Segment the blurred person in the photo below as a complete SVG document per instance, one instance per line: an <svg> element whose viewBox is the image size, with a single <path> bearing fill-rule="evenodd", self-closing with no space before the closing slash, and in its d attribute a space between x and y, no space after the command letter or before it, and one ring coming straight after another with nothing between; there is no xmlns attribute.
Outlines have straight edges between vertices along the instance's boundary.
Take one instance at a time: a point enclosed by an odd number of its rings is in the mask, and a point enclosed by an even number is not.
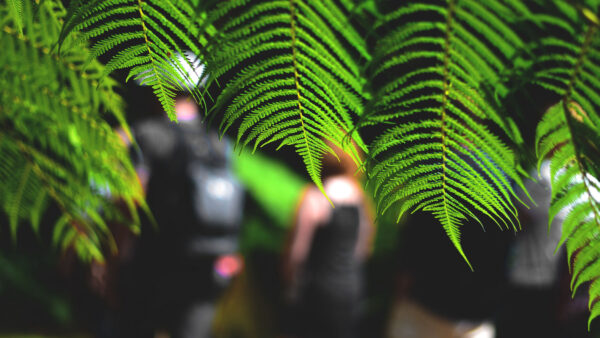
<svg viewBox="0 0 600 338"><path fill-rule="evenodd" d="M363 295L363 265L370 251L374 226L369 202L362 189L356 173L357 168L351 157L338 148L329 143L335 154L326 153L322 162L322 178L324 189L331 203L315 185L308 186L301 198L290 242L284 262L284 271L287 284L287 297L293 308L291 322L293 335L301 337L340 337L349 338L358 336L361 306Z"/></svg>
<svg viewBox="0 0 600 338"><path fill-rule="evenodd" d="M549 161L544 161L540 168L540 173L538 181L526 180L525 186L536 204L528 209L520 208L519 215L522 228L517 234L510 248L507 273L508 277L508 294L504 302L504 307L499 318L498 337L529 337L533 336L560 337L558 329L557 320L559 293L559 280L560 264L564 263L564 250L556 248L561 236L561 225L565 215L562 211L555 217L549 227L548 216L551 200L551 186L550 165ZM531 172L532 177L538 176L536 172Z"/></svg>
<svg viewBox="0 0 600 338"><path fill-rule="evenodd" d="M189 337L198 338L211 337L215 303L235 275L242 269L243 261L238 253L238 241L244 206L244 189L233 173L231 160L233 149L227 137L220 139L217 131L207 127L199 114L199 108L188 94L181 93L174 99L177 122L170 121L161 110L161 117L147 118L133 125L134 145L130 148L136 151L133 157L138 176L146 194L146 201L153 216L142 219L142 233L135 243L132 257L127 268L122 269L121 293L123 302L120 321L122 337L151 337L155 335L185 338ZM205 67L193 53L187 51L177 56L185 72L185 88L198 88L206 85ZM138 82L140 90L144 84L143 76ZM143 107L149 103L142 101L137 106ZM159 107L158 102L154 101L154 107Z"/></svg>
<svg viewBox="0 0 600 338"><path fill-rule="evenodd" d="M198 338L211 337L216 302L236 274L242 269L243 261L238 253L238 241L244 206L244 190L232 170L232 146L227 138L220 139L217 131L207 127L201 118L196 104L187 93L175 97L175 110L178 122L169 121L162 113L160 118L145 119L134 125L133 132L139 151L137 155L136 171L146 193L146 200L155 219L142 222L144 228L136 246L130 269L124 269L123 294L129 296L123 310L123 337L150 337L158 333L177 338ZM196 88L204 86L207 80L204 66L193 53L188 51L178 55L179 61L187 73L185 88Z"/></svg>
<svg viewBox="0 0 600 338"><path fill-rule="evenodd" d="M147 221L139 239L126 283L124 295L131 293L123 320L124 337L149 337L158 331L167 332L171 337L192 338L210 337L215 302L225 289L231 278L240 271L243 263L237 252L238 246L237 239L242 218L244 193L231 168L232 149L226 138L220 141L217 131L205 128L198 112L198 106L188 96L180 96L174 101L178 123L171 122L166 117L146 120L133 126L133 132L142 154L135 168L146 192L146 199L157 225L157 229L153 229Z"/></svg>
<svg viewBox="0 0 600 338"><path fill-rule="evenodd" d="M498 337L529 337L533 336L556 337L597 337L597 326L591 325L591 333L586 329L589 315L588 304L588 283L584 283L573 296L570 286L571 276L569 272L565 250L562 246L557 248L562 232L562 223L572 209L572 205L559 211L549 225L549 215L551 203L551 182L550 161L543 161L538 175L536 171L531 173L537 180L527 180L525 185L536 205L526 210L518 210L523 230L518 233L512 246L508 267L509 293L500 317ZM599 192L592 190L592 195L599 198ZM560 175L564 169L559 169L556 175ZM581 199L576 202L585 201Z"/></svg>
<svg viewBox="0 0 600 338"><path fill-rule="evenodd" d="M588 283L584 283L573 296L570 286L571 275L568 270L567 257L563 246L557 248L562 232L562 224L574 205L559 210L549 225L549 216L552 196L551 191L551 176L550 161L543 161L539 173L533 171L531 176L539 176L536 181L528 180L525 185L536 205L527 210L519 210L522 227L511 248L511 256L508 267L509 288L510 292L506 300L500 323L498 337L528 337L532 336L557 337L597 337L598 327L592 324L590 333L586 328L589 315L588 304ZM591 190L592 195L598 199L600 194L597 190ZM585 202L585 198L580 198L575 203ZM561 175L564 169L559 169L556 175Z"/></svg>

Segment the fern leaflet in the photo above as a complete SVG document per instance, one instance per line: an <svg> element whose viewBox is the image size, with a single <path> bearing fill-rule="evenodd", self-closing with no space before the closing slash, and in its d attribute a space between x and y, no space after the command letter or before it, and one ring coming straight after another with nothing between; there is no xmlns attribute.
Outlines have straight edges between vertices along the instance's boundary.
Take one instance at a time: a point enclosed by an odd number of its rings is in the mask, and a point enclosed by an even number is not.
<svg viewBox="0 0 600 338"><path fill-rule="evenodd" d="M225 79L225 85L216 102L214 111L223 114L221 129L225 133L236 121L240 123L237 140L244 145L253 143L255 148L273 142L278 142L280 146L292 146L303 159L310 177L322 191L320 175L321 167L320 160L324 152L332 151L325 141L341 146L358 160L356 146L343 142L347 133L353 129L352 114L362 114L363 102L359 56L364 60L369 58L364 41L344 19L343 11L332 1L294 0L253 2L237 0L222 3L212 14L215 19L228 18L220 29L225 40L212 49L210 63L214 77ZM353 138L362 146L358 133L353 133Z"/></svg>
<svg viewBox="0 0 600 338"><path fill-rule="evenodd" d="M111 56L104 71L104 76L118 69L129 69L129 77L151 87L170 118L176 120L174 109L174 97L177 91L190 91L197 101L201 102L200 89L191 78L201 78L205 74L197 74L193 77L186 71L186 66L193 68L194 59L184 49L191 50L196 56L201 55L198 45L203 33L200 28L200 15L196 15L194 6L186 1L170 0L90 0L73 0L70 5L60 37L61 45L72 31L82 31L82 41L95 40L90 59L94 59L110 52Z"/></svg>
<svg viewBox="0 0 600 338"><path fill-rule="evenodd" d="M571 287L574 293L582 283L591 282L589 289L589 305L591 312L588 325L600 314L600 186L598 179L600 175L600 117L597 112L600 105L600 83L597 79L600 74L600 37L598 33L600 21L592 11L583 7L577 8L561 2L554 2L564 16L556 17L540 16L540 22L562 32L561 37L549 36L540 40L540 47L545 56L539 59L538 67L543 67L541 71L536 72L536 83L560 96L560 102L549 109L538 124L536 138L538 158L540 162L548 157L551 161L552 199L549 215L550 222L560 212L564 210L567 214L562 225L562 237L559 245L566 245L572 277Z"/></svg>
<svg viewBox="0 0 600 338"><path fill-rule="evenodd" d="M2 159L0 163L0 206L8 217L11 230L15 237L19 223L28 220L36 230L42 215L50 201L59 207L63 214L55 228L55 239L62 247L73 246L83 259L102 259L102 251L106 246L114 248L114 242L105 220L123 216L108 196L102 194L101 190L109 190L113 196L119 196L130 208L135 219L134 202L142 200L142 192L128 157L127 150L100 112L107 111L124 124L121 98L114 91L117 82L107 77L102 84L98 83L104 67L95 60L84 70L83 65L88 56L88 51L79 47L65 47L72 42L67 40L61 58L53 50L61 28L60 20L66 13L60 2L44 1L37 9L28 1L23 7L24 17L33 19L36 11L36 20L26 20L21 36L7 6L0 6L1 22L0 85L3 89L0 95L0 152ZM135 230L138 224L134 221L132 225Z"/></svg>
<svg viewBox="0 0 600 338"><path fill-rule="evenodd" d="M518 138L498 112L492 100L483 94L482 84L492 84L501 93L506 90L499 77L508 62L524 44L510 27L510 20L515 18L514 13L527 12L517 1L487 1L451 0L438 3L406 3L386 16L380 29L390 31L379 41L371 69L371 83L381 83L362 125L390 126L370 144L369 184L373 184L377 203L381 214L398 202L400 211L399 218L407 211L425 210L433 213L443 226L450 239L462 257L470 264L460 244L460 225L469 217L480 222L478 214L487 216L500 226L516 228L516 210L511 199L516 197L511 185L513 181L522 186L513 153L489 128L488 123L492 121L514 139Z"/></svg>

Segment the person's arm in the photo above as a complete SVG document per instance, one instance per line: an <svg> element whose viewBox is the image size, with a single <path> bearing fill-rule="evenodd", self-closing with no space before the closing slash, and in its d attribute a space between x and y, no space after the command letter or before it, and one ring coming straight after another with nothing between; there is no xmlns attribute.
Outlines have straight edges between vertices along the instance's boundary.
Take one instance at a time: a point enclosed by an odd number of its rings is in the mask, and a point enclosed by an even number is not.
<svg viewBox="0 0 600 338"><path fill-rule="evenodd" d="M301 269L308 256L316 228L327 218L329 211L327 202L321 193L315 187L310 187L304 195L297 214L296 221L296 225L292 236L286 264L286 277L291 295L296 293L298 285L298 278ZM322 201L325 200L325 205Z"/></svg>
<svg viewBox="0 0 600 338"><path fill-rule="evenodd" d="M358 239L356 245L355 253L357 258L362 261L368 258L372 252L375 231L373 206L368 198L361 192L362 196L362 202L359 209L360 214Z"/></svg>

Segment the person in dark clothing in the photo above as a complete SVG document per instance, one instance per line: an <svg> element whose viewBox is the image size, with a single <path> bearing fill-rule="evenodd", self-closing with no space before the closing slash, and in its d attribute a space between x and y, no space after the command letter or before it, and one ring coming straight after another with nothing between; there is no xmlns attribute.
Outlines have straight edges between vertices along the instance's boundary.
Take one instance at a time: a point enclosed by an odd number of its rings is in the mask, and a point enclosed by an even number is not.
<svg viewBox="0 0 600 338"><path fill-rule="evenodd" d="M179 123L173 123L166 118L146 120L133 126L133 131L141 152L140 160L135 165L146 194L146 200L155 219L156 227L147 222L143 222L144 229L136 245L129 269L124 270L124 300L122 328L123 337L150 337L159 331L167 331L172 337L187 338L203 338L211 336L211 326L216 299L224 292L229 277L230 269L221 269L222 263L232 259L239 260L237 242L243 211L243 187L233 175L230 162L232 149L227 140L220 141L217 132L206 128L200 118L196 104L188 97L176 98L175 108Z"/></svg>
<svg viewBox="0 0 600 338"><path fill-rule="evenodd" d="M295 335L303 337L355 337L358 331L360 304L363 294L363 264L369 252L373 229L373 222L369 212L369 204L355 175L356 167L350 157L336 148L337 158L328 154L323 161L323 185L330 202L315 185L308 186L301 199L294 228L285 262L288 285L288 298L296 309L294 313Z"/></svg>

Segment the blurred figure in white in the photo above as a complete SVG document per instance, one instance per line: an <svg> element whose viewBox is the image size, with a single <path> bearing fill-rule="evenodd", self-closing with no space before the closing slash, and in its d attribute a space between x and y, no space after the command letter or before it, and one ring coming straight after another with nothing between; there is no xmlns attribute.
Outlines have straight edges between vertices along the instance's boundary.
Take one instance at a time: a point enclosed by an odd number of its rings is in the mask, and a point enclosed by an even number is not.
<svg viewBox="0 0 600 338"><path fill-rule="evenodd" d="M507 275L508 279L508 293L498 321L498 338L541 336L546 337L559 337L557 322L557 312L559 291L558 286L561 263L564 264L564 249L557 248L561 235L562 223L566 214L565 209L557 215L549 227L548 216L551 200L551 188L550 165L549 161L544 161L541 166L539 176L536 169L529 174L538 180L526 180L525 185L536 205L532 205L529 209L520 208L519 215L522 228L516 235L509 254ZM522 199L527 200L523 193Z"/></svg>

